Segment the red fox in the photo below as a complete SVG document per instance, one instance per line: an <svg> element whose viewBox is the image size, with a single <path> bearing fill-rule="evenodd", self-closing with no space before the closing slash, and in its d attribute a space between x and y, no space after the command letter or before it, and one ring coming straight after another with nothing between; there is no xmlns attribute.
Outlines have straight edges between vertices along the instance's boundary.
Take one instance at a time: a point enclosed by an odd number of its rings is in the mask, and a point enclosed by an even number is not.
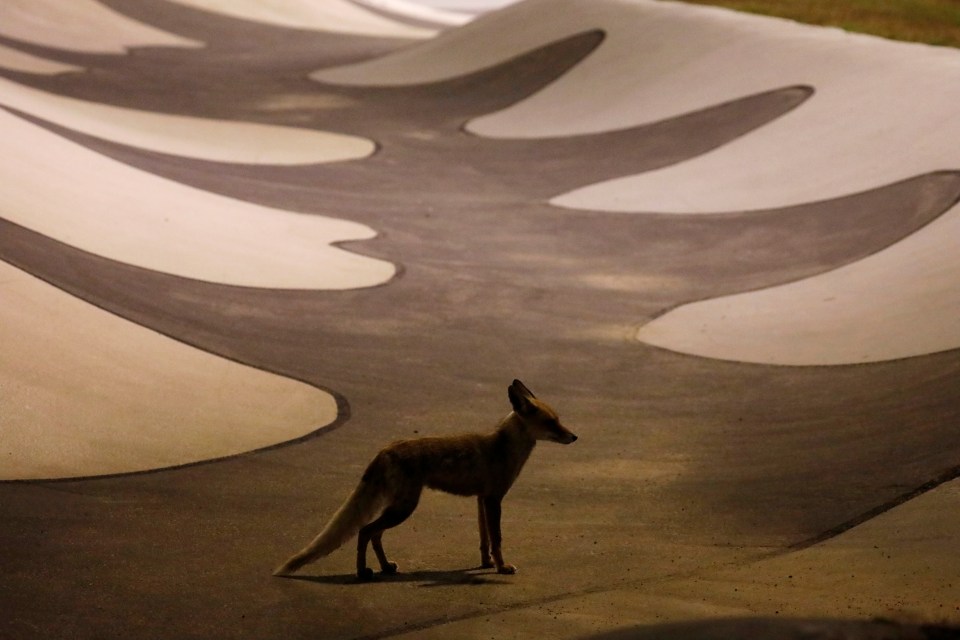
<svg viewBox="0 0 960 640"><path fill-rule="evenodd" d="M424 486L458 495L477 496L481 562L483 568L496 567L498 573L514 574L517 567L504 562L501 550L501 502L520 472L538 440L546 440L566 444L574 442L578 437L560 424L557 414L551 407L536 398L522 382L514 380L507 392L513 409L491 434L470 434L448 437L429 437L396 442L381 450L368 466L358 486L313 541L275 570L274 575L287 575L335 550L355 535L358 535L356 568L359 580L371 580L374 572L366 566L366 548L371 541L383 574L397 573L397 564L387 559L382 544L384 530L400 525L415 510Z"/></svg>

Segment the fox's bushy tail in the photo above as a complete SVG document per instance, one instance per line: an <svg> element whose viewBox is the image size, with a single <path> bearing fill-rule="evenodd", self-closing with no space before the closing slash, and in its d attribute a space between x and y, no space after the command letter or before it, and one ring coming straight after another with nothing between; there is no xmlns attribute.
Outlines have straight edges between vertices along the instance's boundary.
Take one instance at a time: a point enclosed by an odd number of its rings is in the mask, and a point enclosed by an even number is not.
<svg viewBox="0 0 960 640"><path fill-rule="evenodd" d="M364 479L334 515L325 527L309 545L291 557L274 571L275 576L287 575L316 560L331 553L357 534L362 527L373 520L384 506L385 498L383 488Z"/></svg>

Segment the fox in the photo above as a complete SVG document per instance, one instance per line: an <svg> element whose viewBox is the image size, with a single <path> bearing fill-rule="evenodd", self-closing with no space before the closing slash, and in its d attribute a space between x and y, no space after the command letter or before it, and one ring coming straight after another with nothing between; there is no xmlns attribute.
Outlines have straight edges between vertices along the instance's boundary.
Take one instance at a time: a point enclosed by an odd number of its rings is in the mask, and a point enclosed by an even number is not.
<svg viewBox="0 0 960 640"><path fill-rule="evenodd" d="M381 450L368 465L358 485L320 533L305 547L275 569L274 576L288 576L310 563L333 552L357 535L356 575L361 582L374 579L374 572L366 563L367 547L371 543L382 573L388 575L398 573L398 564L387 559L382 543L383 532L401 524L415 511L424 487L462 496L477 496L481 568L495 568L498 574L515 574L518 568L504 561L501 545L501 502L515 481L538 441L571 444L579 438L560 423L558 414L546 403L539 399L518 379L507 388L512 410L491 433L474 433L455 436L435 436L397 441Z"/></svg>

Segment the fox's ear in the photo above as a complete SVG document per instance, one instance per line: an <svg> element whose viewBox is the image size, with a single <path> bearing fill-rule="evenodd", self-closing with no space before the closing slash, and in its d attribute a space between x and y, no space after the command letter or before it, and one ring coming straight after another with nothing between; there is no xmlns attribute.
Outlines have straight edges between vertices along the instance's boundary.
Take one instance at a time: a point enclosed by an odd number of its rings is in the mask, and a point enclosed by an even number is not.
<svg viewBox="0 0 960 640"><path fill-rule="evenodd" d="M514 379L511 388L514 388L517 392L526 397L531 398L537 397L518 379Z"/></svg>
<svg viewBox="0 0 960 640"><path fill-rule="evenodd" d="M530 400L535 397L523 383L515 379L508 389L508 396L513 407L516 412L521 415L528 415L535 409Z"/></svg>

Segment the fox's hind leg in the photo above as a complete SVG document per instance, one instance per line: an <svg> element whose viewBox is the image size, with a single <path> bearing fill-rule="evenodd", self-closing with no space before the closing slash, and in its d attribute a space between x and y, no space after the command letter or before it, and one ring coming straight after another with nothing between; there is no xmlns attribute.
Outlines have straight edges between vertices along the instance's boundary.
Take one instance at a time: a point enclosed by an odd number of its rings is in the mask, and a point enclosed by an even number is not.
<svg viewBox="0 0 960 640"><path fill-rule="evenodd" d="M371 542L376 556L380 565L382 572L386 574L392 574L397 572L398 566L395 562L389 561L386 556L382 544L382 540L383 530L372 535Z"/></svg>
<svg viewBox="0 0 960 640"><path fill-rule="evenodd" d="M373 579L373 571L366 566L366 550L368 543L372 541L374 550L383 573L388 574L397 573L397 564L388 560L382 547L382 535L385 530L397 526L407 519L413 512L418 504L420 492L415 493L395 502L386 508L380 517L361 529L358 536L357 559L357 574L359 579L365 580Z"/></svg>

